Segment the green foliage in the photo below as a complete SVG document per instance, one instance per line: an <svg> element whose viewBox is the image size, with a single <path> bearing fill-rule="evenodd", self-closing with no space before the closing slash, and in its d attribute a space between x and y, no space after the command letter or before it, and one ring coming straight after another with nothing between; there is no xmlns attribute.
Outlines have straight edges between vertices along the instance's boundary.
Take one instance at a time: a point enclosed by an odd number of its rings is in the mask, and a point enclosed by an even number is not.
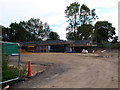
<svg viewBox="0 0 120 90"><path fill-rule="evenodd" d="M97 47L100 48L104 48L105 50L106 46L105 44L98 44Z"/></svg>
<svg viewBox="0 0 120 90"><path fill-rule="evenodd" d="M20 22L20 24L25 30L26 28L26 31L30 32L32 34L33 38L33 40L32 41L45 40L47 39L50 32L50 28L48 24L47 23L43 23L40 19L36 19L32 18L31 19L25 22L23 21L24 22Z"/></svg>
<svg viewBox="0 0 120 90"><path fill-rule="evenodd" d="M60 39L58 34L57 33L52 31L53 32L50 32L48 37L50 38L47 40L59 40Z"/></svg>
<svg viewBox="0 0 120 90"><path fill-rule="evenodd" d="M112 48L118 49L120 47L120 43L112 43Z"/></svg>
<svg viewBox="0 0 120 90"><path fill-rule="evenodd" d="M3 37L3 41L14 42L20 42L27 41L31 41L33 37L30 32L26 31L20 24L15 23L11 23L10 26L10 28L4 28L6 27L2 28L2 33L3 31L2 35Z"/></svg>
<svg viewBox="0 0 120 90"><path fill-rule="evenodd" d="M75 40L74 33L73 32L69 32L65 34L67 35L66 36L67 40Z"/></svg>
<svg viewBox="0 0 120 90"><path fill-rule="evenodd" d="M66 17L67 18L68 18L69 25L67 25L69 26L65 29L71 32L73 32L74 38L75 40L76 38L76 28L79 24L79 13L80 9L79 11L80 4L77 2L73 2L75 3L70 4L70 6L67 6L65 11Z"/></svg>
<svg viewBox="0 0 120 90"><path fill-rule="evenodd" d="M84 4L83 4L80 9L80 21L81 25L86 24L90 24L96 19L98 19L98 17L95 12L95 9L90 10L89 7L88 7Z"/></svg>
<svg viewBox="0 0 120 90"><path fill-rule="evenodd" d="M21 64L20 67L20 76L19 74L20 78L24 78L26 76L27 70L27 64Z"/></svg>
<svg viewBox="0 0 120 90"><path fill-rule="evenodd" d="M2 41L2 30L3 26L1 24L0 26L0 41Z"/></svg>
<svg viewBox="0 0 120 90"><path fill-rule="evenodd" d="M18 39L15 41L17 42L30 41L28 40L32 41L33 37L33 35L24 28L23 28L21 24L14 23L13 22L10 26L12 30L16 30L16 35L15 33L14 39Z"/></svg>
<svg viewBox="0 0 120 90"><path fill-rule="evenodd" d="M118 36L117 36L113 37L113 38L112 42L115 43L119 42L118 41Z"/></svg>
<svg viewBox="0 0 120 90"><path fill-rule="evenodd" d="M2 71L2 75L3 73L2 77L3 79L2 80L4 81L12 79L17 77L18 75L18 69L13 67L6 67L8 68L3 68Z"/></svg>
<svg viewBox="0 0 120 90"><path fill-rule="evenodd" d="M73 2L75 3L69 4L71 5L66 7L67 9L65 11L66 17L69 18L69 17L78 15L80 4L77 2Z"/></svg>
<svg viewBox="0 0 120 90"><path fill-rule="evenodd" d="M102 43L110 41L108 40L110 39L115 40L114 36L115 34L115 29L112 25L112 24L107 21L98 21L98 23L97 21L95 25L94 36L94 41L98 42L96 43Z"/></svg>
<svg viewBox="0 0 120 90"><path fill-rule="evenodd" d="M108 48L107 44L110 44L111 49L118 49L120 47L120 43L114 43L110 42L112 43L108 42L106 43L98 44L97 47L100 48L104 48L104 49Z"/></svg>
<svg viewBox="0 0 120 90"><path fill-rule="evenodd" d="M77 30L78 30L78 38L81 40L87 40L92 38L93 30L93 26L90 24L84 24L80 26L79 26Z"/></svg>
<svg viewBox="0 0 120 90"><path fill-rule="evenodd" d="M19 76L21 78L25 77L26 76L26 72L28 71L26 69L27 67L26 63L25 65L20 65L20 70L18 69L18 67L15 66L9 66L8 61L9 60L9 57L8 56L2 55L2 81L5 81L16 78ZM11 81L11 82L5 83L2 85L2 87L6 86L6 85L12 85L18 82L19 80L16 80L16 81ZM21 72L19 73L19 72ZM19 74L20 74L20 75Z"/></svg>
<svg viewBox="0 0 120 90"><path fill-rule="evenodd" d="M95 12L95 9L90 10L84 3L81 7L80 4L77 2L75 2L73 3L68 6L67 6L65 11L66 17L68 20L67 22L69 22L69 24L67 28L66 29L68 32L66 37L67 39L76 40L84 40L88 39L90 35L89 34L89 30L91 34L92 29L93 30L91 26L92 26L92 22L96 20L98 18ZM73 35L74 36L69 36L69 35ZM88 27L88 31L86 31L87 29ZM71 37L73 38L70 38Z"/></svg>
<svg viewBox="0 0 120 90"><path fill-rule="evenodd" d="M4 55L2 55L2 68L7 68L8 66L8 56Z"/></svg>
<svg viewBox="0 0 120 90"><path fill-rule="evenodd" d="M11 66L11 68L8 64L8 56L3 55L2 58L2 81L4 81L12 79L18 77L18 71L17 67Z"/></svg>
<svg viewBox="0 0 120 90"><path fill-rule="evenodd" d="M73 3L68 6L67 7L65 11L66 17L68 20L69 24L67 28L65 29L69 32L66 34L66 38L69 40L93 40L95 42L100 43L98 44L108 42L111 40L112 40L112 42L116 43L118 39L118 36L114 35L117 33L115 33L115 29L112 25L112 24L107 21L97 21L95 25L92 25L92 21L93 23L97 18L98 20L98 17L95 12L95 9L92 9L92 10L84 4L81 7L80 4L77 2L75 2Z"/></svg>
<svg viewBox="0 0 120 90"><path fill-rule="evenodd" d="M2 27L2 31L3 31L2 33L3 41L14 42L29 42L33 41L46 40L48 39L48 36L50 32L50 28L48 24L47 23L43 23L40 19L36 19L32 18L30 20L26 21L22 21L19 23L12 23L10 24L10 28L8 28Z"/></svg>

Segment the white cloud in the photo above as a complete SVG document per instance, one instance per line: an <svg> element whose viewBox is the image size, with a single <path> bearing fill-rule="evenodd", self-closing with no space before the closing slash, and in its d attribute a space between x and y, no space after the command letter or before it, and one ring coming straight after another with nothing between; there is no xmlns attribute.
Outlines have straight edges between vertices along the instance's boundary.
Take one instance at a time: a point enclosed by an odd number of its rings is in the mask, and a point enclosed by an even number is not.
<svg viewBox="0 0 120 90"><path fill-rule="evenodd" d="M117 9L118 2L119 0L101 0L97 1L99 0L1 0L0 5L0 12L3 14L0 14L0 24L8 27L12 21L13 22L26 21L33 17L35 18L39 18L40 19L44 22L46 22L50 25L53 30L54 31L58 32L61 38L64 39L65 39L66 29L65 29L67 26L66 20L64 12L67 6L71 3L75 2L79 2L81 4L85 4L92 9L95 8L97 9L98 7L98 10L96 10L101 21L102 19L107 20L114 24L112 25L115 26L117 29L117 18L116 13L117 15L117 10L112 12L113 11L109 12L105 11L102 9L100 8L113 8L113 7ZM102 13L103 12L105 13Z"/></svg>
<svg viewBox="0 0 120 90"><path fill-rule="evenodd" d="M66 31L65 27L60 27L62 28L56 28L58 29L54 31L57 32L59 34L60 38L60 39L65 40L66 40L66 35L67 31Z"/></svg>
<svg viewBox="0 0 120 90"><path fill-rule="evenodd" d="M108 0L104 1L106 0L98 0L100 1L96 0L84 0L85 3L90 6L94 8L97 7L104 7L105 8L116 7L117 4L119 0L112 0L106 1Z"/></svg>
<svg viewBox="0 0 120 90"><path fill-rule="evenodd" d="M104 20L109 22L112 23L112 26L117 28L115 29L117 30L116 33L118 36L118 12L114 11L116 12L112 12L101 14L99 16L100 19L98 20L104 21Z"/></svg>

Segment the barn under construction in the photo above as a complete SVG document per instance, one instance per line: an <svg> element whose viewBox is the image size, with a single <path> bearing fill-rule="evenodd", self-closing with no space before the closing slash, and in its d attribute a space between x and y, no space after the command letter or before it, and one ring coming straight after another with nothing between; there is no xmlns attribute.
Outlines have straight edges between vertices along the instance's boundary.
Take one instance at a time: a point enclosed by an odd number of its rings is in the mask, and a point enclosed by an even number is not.
<svg viewBox="0 0 120 90"><path fill-rule="evenodd" d="M97 45L92 42L93 41L87 40L81 40L71 41L57 40L49 40L51 41L46 41L32 42L27 42L21 43L22 49L24 49L28 51L29 52L37 52L35 53L44 52L60 52L73 53L71 52L81 53L83 49L85 49L89 51L87 52L92 52L94 49L95 51L95 49Z"/></svg>

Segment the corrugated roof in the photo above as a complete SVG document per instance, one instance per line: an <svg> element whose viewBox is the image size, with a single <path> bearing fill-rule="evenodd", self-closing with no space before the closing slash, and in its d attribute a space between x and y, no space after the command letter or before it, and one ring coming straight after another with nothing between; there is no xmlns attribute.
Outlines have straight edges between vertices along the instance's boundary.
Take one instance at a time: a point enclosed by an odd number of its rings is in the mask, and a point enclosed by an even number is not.
<svg viewBox="0 0 120 90"><path fill-rule="evenodd" d="M71 41L67 41L71 44L86 44L84 45L88 44L92 44L93 42L89 40L73 40Z"/></svg>
<svg viewBox="0 0 120 90"><path fill-rule="evenodd" d="M61 40L48 40L50 41L46 41L32 42L25 42L20 44L25 45L29 45L27 44L32 45L57 45L66 44L79 45L92 45L94 43L92 41L88 40L73 40L69 41Z"/></svg>
<svg viewBox="0 0 120 90"><path fill-rule="evenodd" d="M25 45L29 44L32 45L32 44L41 45L50 45L63 44L68 44L68 42L63 40L48 40L50 41L45 41L33 42L25 42L20 44Z"/></svg>

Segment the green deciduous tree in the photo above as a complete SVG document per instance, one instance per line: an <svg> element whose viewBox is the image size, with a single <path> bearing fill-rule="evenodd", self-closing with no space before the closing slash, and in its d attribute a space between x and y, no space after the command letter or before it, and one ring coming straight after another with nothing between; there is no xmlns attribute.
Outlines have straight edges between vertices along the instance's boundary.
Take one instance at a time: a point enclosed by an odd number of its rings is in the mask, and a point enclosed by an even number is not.
<svg viewBox="0 0 120 90"><path fill-rule="evenodd" d="M73 32L69 32L65 34L67 35L66 36L67 40L74 40L74 33Z"/></svg>
<svg viewBox="0 0 120 90"><path fill-rule="evenodd" d="M2 41L2 30L3 26L1 24L0 26L0 41Z"/></svg>
<svg viewBox="0 0 120 90"><path fill-rule="evenodd" d="M60 38L58 34L58 33L52 31L52 32L49 33L49 39L47 40L59 40Z"/></svg>
<svg viewBox="0 0 120 90"><path fill-rule="evenodd" d="M34 36L34 41L42 40L46 40L48 37L50 30L50 28L48 24L47 23L43 23L40 19L36 19L32 18L31 19L25 22L26 21L20 22L20 23L24 29L25 29L29 32Z"/></svg>
<svg viewBox="0 0 120 90"><path fill-rule="evenodd" d="M110 41L108 40L113 40L116 33L115 34L115 29L112 25L112 24L107 21L98 21L98 23L97 21L95 25L94 36L94 41L98 42L96 43L102 43Z"/></svg>
<svg viewBox="0 0 120 90"><path fill-rule="evenodd" d="M15 42L19 42L28 41L32 39L32 38L31 34L24 29L20 24L15 23L11 23L10 26L10 28L7 28L3 27L2 29L2 33L3 41Z"/></svg>
<svg viewBox="0 0 120 90"><path fill-rule="evenodd" d="M77 35L79 40L91 40L92 39L93 31L93 26L90 24L84 24L80 26L79 26L77 30L79 31L77 33L79 34Z"/></svg>
<svg viewBox="0 0 120 90"><path fill-rule="evenodd" d="M71 39L74 40L83 39L82 37L84 37L85 37L85 40L88 35L89 37L89 32L85 31L86 29L83 27L88 27L92 25L89 25L93 23L91 22L93 22L98 18L95 12L95 9L90 10L84 3L81 7L80 4L77 2L75 2L73 3L68 6L67 7L65 11L66 17L68 20L67 22L69 22L68 27L65 29L69 32L67 34L67 39L69 37L68 35L72 35L71 34L73 35ZM79 29L85 29L83 30L87 33L82 34L80 33L84 33L82 32L84 31ZM89 24L88 26L85 24ZM83 36L82 36L81 35L85 35ZM81 36L81 39L80 37L80 36Z"/></svg>
<svg viewBox="0 0 120 90"><path fill-rule="evenodd" d="M11 30L15 32L13 38L15 42L26 42L24 41L28 42L26 41L32 41L33 39L33 35L25 29L19 24L15 23L12 23L10 26Z"/></svg>
<svg viewBox="0 0 120 90"><path fill-rule="evenodd" d="M2 27L2 40L5 41L9 41L11 38L12 37L11 30L10 28Z"/></svg>
<svg viewBox="0 0 120 90"><path fill-rule="evenodd" d="M29 42L33 41L46 40L48 39L48 36L50 32L50 28L48 24L46 23L41 23L43 22L39 19L37 19L31 18L30 20L26 21L22 21L19 23L12 23L10 24L10 28L8 28L2 27L2 31L3 31L2 33L3 41L16 42Z"/></svg>
<svg viewBox="0 0 120 90"><path fill-rule="evenodd" d="M65 9L66 18L68 18L69 25L67 25L69 26L65 29L71 32L73 32L74 38L72 39L76 39L76 29L79 24L79 13L80 9L79 11L80 7L80 4L77 2L73 2L75 3L70 4L70 6L67 6L66 11Z"/></svg>
<svg viewBox="0 0 120 90"><path fill-rule="evenodd" d="M119 42L118 41L118 36L117 36L113 37L113 38L112 42L115 43Z"/></svg>
<svg viewBox="0 0 120 90"><path fill-rule="evenodd" d="M94 22L97 18L98 20L98 17L95 12L95 9L90 10L89 6L88 8L85 4L83 4L80 9L80 15L78 16L80 16L79 20L80 18L80 23L81 25L86 24L92 24L92 22Z"/></svg>

